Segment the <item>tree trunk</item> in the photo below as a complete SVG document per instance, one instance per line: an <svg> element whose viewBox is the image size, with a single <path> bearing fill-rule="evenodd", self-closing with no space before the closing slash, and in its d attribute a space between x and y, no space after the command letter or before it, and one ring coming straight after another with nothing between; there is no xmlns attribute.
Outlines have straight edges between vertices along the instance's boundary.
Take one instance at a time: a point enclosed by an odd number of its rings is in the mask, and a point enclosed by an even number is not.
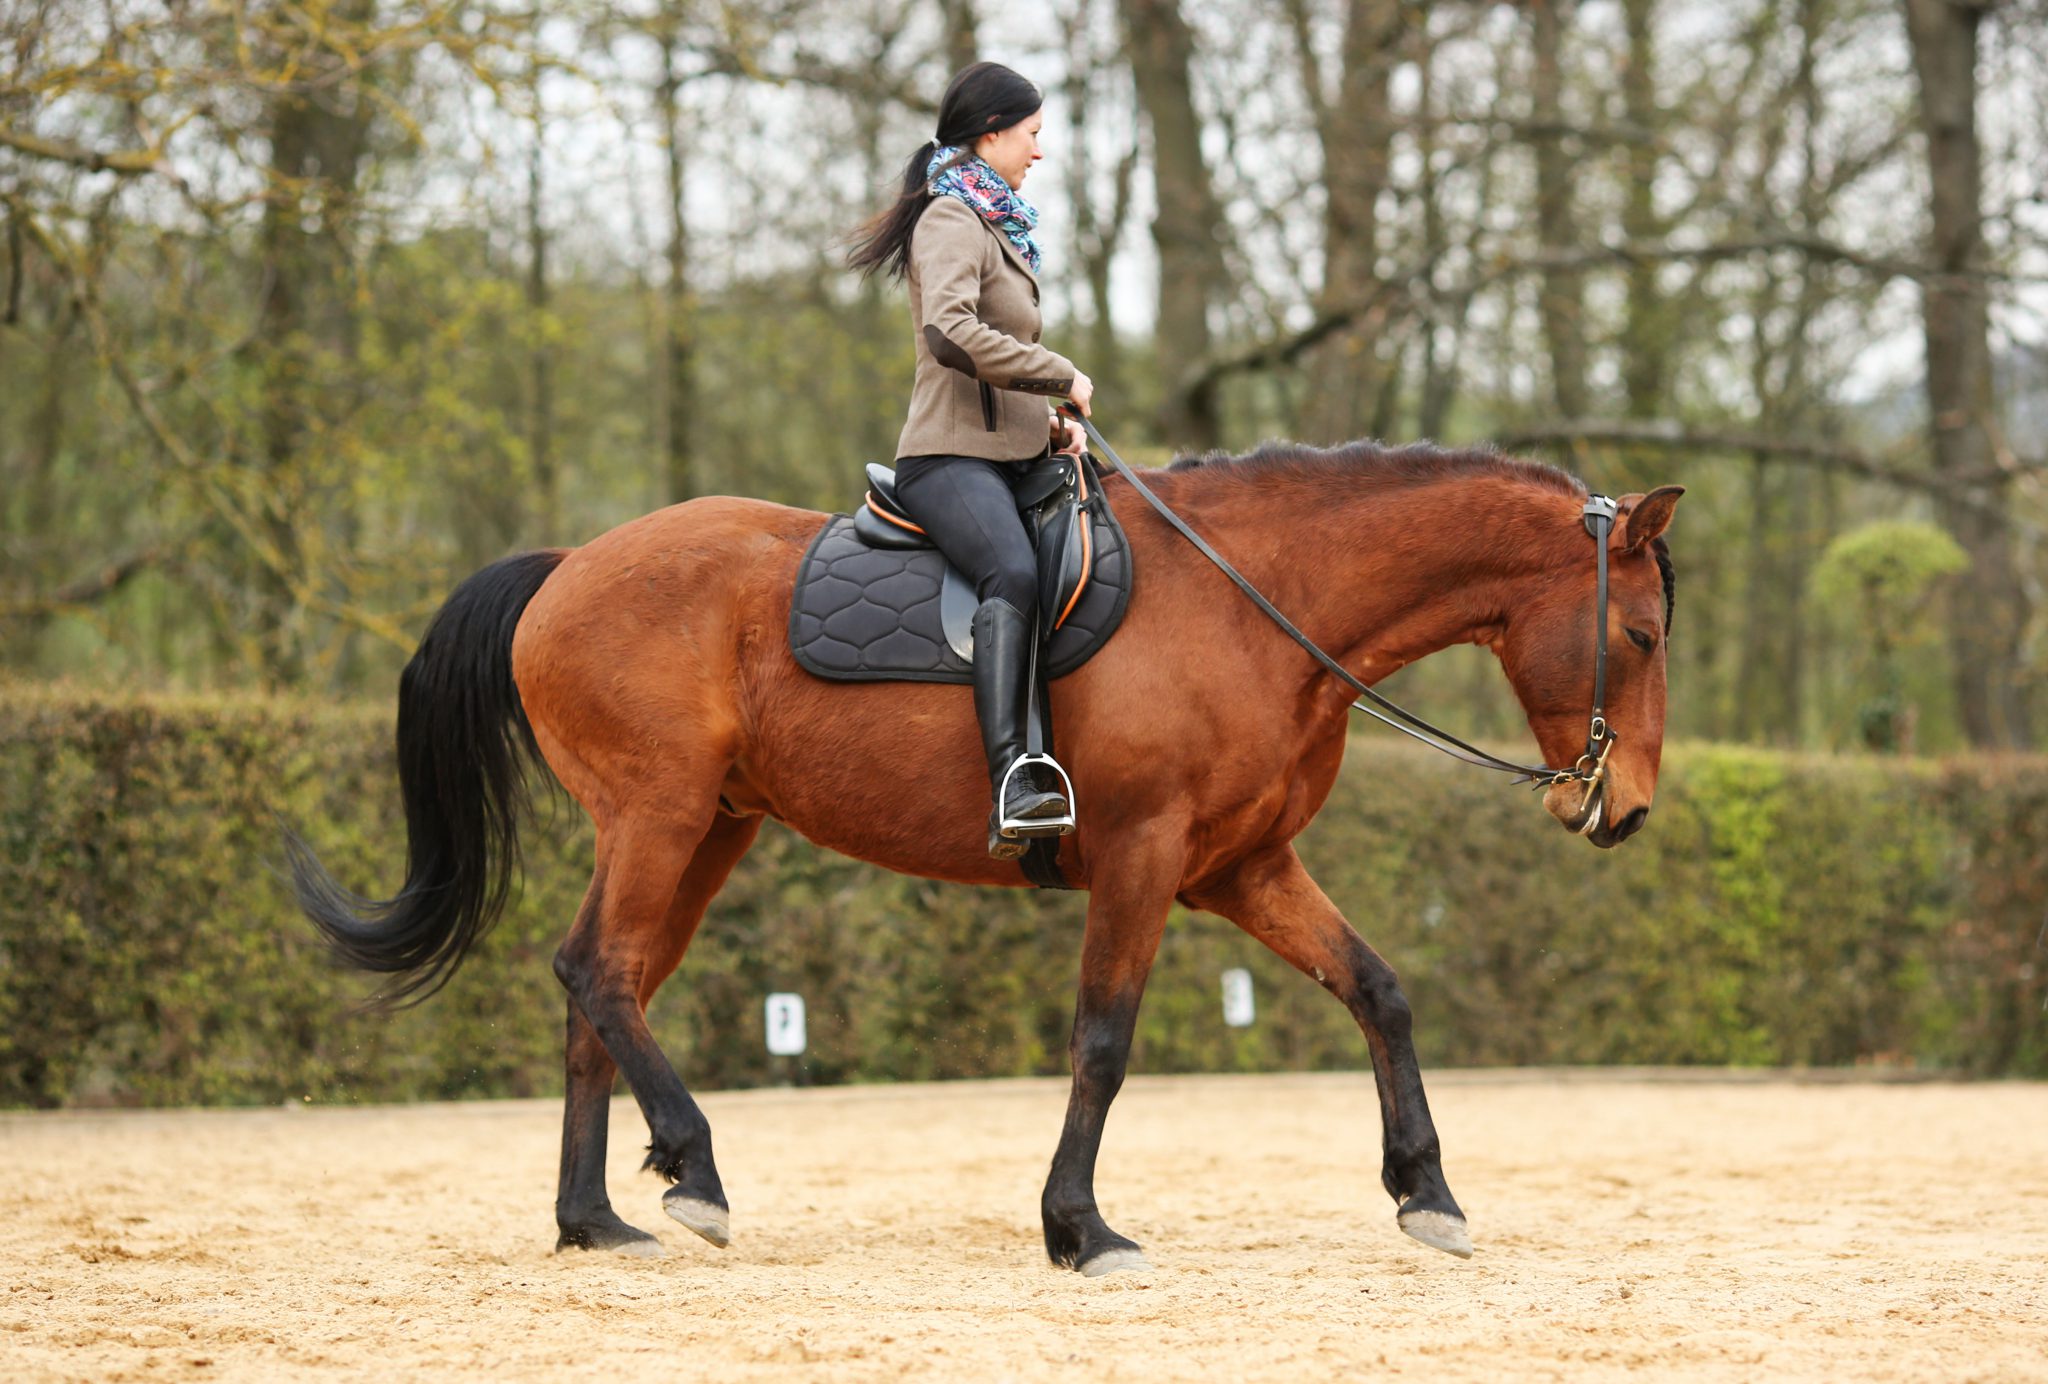
<svg viewBox="0 0 2048 1384"><path fill-rule="evenodd" d="M560 523L560 494L553 447L553 359L548 337L550 294L547 272L547 236L543 212L545 142L538 40L539 15L536 10L530 87L533 129L527 172L528 248L526 300L531 341L529 368L528 447L534 488L533 511L539 522L533 526L535 537L546 542Z"/></svg>
<svg viewBox="0 0 2048 1384"><path fill-rule="evenodd" d="M1159 420L1163 441L1176 448L1206 449L1219 445L1220 435L1214 384L1184 385L1185 374L1205 361L1213 348L1208 314L1212 295L1223 291L1226 269L1217 234L1221 218L1201 148L1201 124L1192 93L1193 36L1174 0L1120 0L1136 91L1152 135L1157 210L1152 230L1159 260L1159 299L1156 333L1159 372L1166 389Z"/></svg>
<svg viewBox="0 0 2048 1384"><path fill-rule="evenodd" d="M333 83L311 81L271 97L269 191L260 233L263 286L259 309L264 385L259 422L260 528L269 552L257 555L251 573L252 633L264 680L273 687L297 683L307 672L303 594L312 581L303 544L305 529L322 521L316 510L319 421L334 395L333 361L353 354L354 321L345 235L354 213L358 167L365 148L370 111L354 84L335 75ZM342 18L358 23L368 10L369 0L358 0Z"/></svg>
<svg viewBox="0 0 2048 1384"><path fill-rule="evenodd" d="M695 496L691 431L695 414L693 312L688 290L687 230L682 130L677 62L680 36L673 26L662 34L658 103L662 124L666 169L666 200L670 221L666 253L667 275L661 375L665 405L665 489L669 503L679 503Z"/></svg>
<svg viewBox="0 0 2048 1384"><path fill-rule="evenodd" d="M1566 255L1578 247L1572 204L1572 161L1564 149L1561 50L1572 0L1532 0L1529 11L1532 28L1532 145L1535 154L1538 234L1543 251ZM1592 415L1587 390L1582 276L1575 270L1547 267L1542 278L1540 309L1551 366L1553 392L1561 418L1583 418Z"/></svg>
<svg viewBox="0 0 2048 1384"><path fill-rule="evenodd" d="M1116 162L1112 199L1106 212L1097 206L1093 188L1095 167L1089 151L1088 131L1101 114L1093 94L1103 63L1088 41L1093 0L1083 0L1072 13L1061 17L1069 26L1066 86L1069 116L1070 186L1074 215L1074 248L1080 276L1087 288L1090 319L1087 359L1079 361L1104 399L1124 399L1123 352L1115 330L1111 291L1111 265L1126 222L1139 151L1135 114L1130 149Z"/></svg>
<svg viewBox="0 0 2048 1384"><path fill-rule="evenodd" d="M944 42L949 74L954 74L978 60L978 18L975 0L939 0L945 38Z"/></svg>
<svg viewBox="0 0 2048 1384"><path fill-rule="evenodd" d="M1347 7L1337 99L1325 107L1316 92L1326 202L1323 235L1325 273L1319 305L1328 312L1369 302L1378 290L1379 200L1388 188L1390 145L1394 132L1390 109L1391 72L1407 51L1407 26L1424 22L1403 0L1351 0ZM1351 326L1334 334L1316 351L1304 415L1312 440L1328 444L1384 430L1391 402L1388 391L1398 362L1381 359L1381 344L1372 328Z"/></svg>
<svg viewBox="0 0 2048 1384"><path fill-rule="evenodd" d="M1803 741L1809 664L1807 658L1808 577L1820 550L1811 520L1816 476L1798 467L1786 479L1786 506L1780 517L1785 533L1780 556L1782 616L1776 623L1780 634L1779 671L1782 693L1781 744L1796 745ZM1801 47L1795 86L1802 122L1800 220L1808 234L1821 234L1829 202L1821 160L1820 129L1826 113L1817 74L1822 29L1831 21L1833 0L1799 0ZM1825 304L1828 290L1822 276L1810 270L1801 276L1795 329L1788 343L1783 389L1792 406L1783 426L1800 428L1819 425L1825 394L1810 380L1812 323Z"/></svg>
<svg viewBox="0 0 2048 1384"><path fill-rule="evenodd" d="M1421 387L1417 410L1417 436L1432 439L1443 437L1458 388L1463 331L1471 299L1469 292L1461 292L1448 303L1432 294L1428 317L1423 327ZM1425 48L1419 58L1420 170L1418 191L1423 215L1423 256L1433 265L1449 251L1449 237L1436 164L1438 149L1436 133L1443 115L1438 98L1435 44L1425 36ZM1482 187L1488 182L1482 171Z"/></svg>
<svg viewBox="0 0 2048 1384"><path fill-rule="evenodd" d="M2009 487L1997 476L1992 434L1994 407L1981 206L1981 154L1976 123L1977 27L1988 4L1973 5L1957 0L1905 0L1906 17L1920 91L1919 119L1926 139L1930 182L1931 240L1928 257L1940 274L1923 282L1923 315L1932 444L1936 468L1945 480L1941 517L1969 556L1961 610L1949 623L1957 702L1966 734L1977 747L2026 747L2032 740L2031 710L2021 652L2028 602L2017 575L2014 532L2004 509Z"/></svg>
<svg viewBox="0 0 2048 1384"><path fill-rule="evenodd" d="M1656 145L1645 134L1663 128L1656 92L1654 16L1657 0L1624 0L1625 55L1621 83L1626 120L1639 133L1626 146L1622 215L1623 235L1631 242L1654 242L1664 230L1656 211L1654 193L1658 159ZM1626 274L1627 313L1624 334L1622 370L1629 416L1653 419L1665 411L1672 329L1660 289L1656 263L1632 262Z"/></svg>
<svg viewBox="0 0 2048 1384"><path fill-rule="evenodd" d="M0 502L0 521L26 540L12 552L0 551L0 579L11 575L11 594L24 603L56 584L64 562L76 558L69 546L59 541L57 474L66 439L66 392L81 364L72 342L80 321L76 306L59 298L52 313L48 333L39 352L41 377L34 402L24 419L25 473ZM49 616L39 613L0 621L0 651L7 666L30 672ZM10 376L26 391L29 375L24 368Z"/></svg>

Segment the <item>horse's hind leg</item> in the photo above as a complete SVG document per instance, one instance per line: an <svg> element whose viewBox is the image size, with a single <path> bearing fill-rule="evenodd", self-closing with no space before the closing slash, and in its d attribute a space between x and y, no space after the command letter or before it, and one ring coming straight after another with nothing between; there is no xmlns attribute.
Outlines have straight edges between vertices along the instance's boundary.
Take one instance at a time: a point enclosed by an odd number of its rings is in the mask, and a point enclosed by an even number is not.
<svg viewBox="0 0 2048 1384"><path fill-rule="evenodd" d="M716 1245L726 1243L727 1208L712 1158L708 1124L644 1024L646 1004L679 963L713 897L756 836L761 819L716 815L676 875L677 854L693 843L663 833L607 834L589 895L554 967L570 993L564 1133L557 1213L561 1247L605 1248L630 1253L659 1253L655 1238L624 1223L612 1210L605 1187L606 1124L614 1072L623 1067L652 1133L648 1165L676 1184L666 1199L671 1215Z"/></svg>
<svg viewBox="0 0 2048 1384"><path fill-rule="evenodd" d="M567 1000L564 1125L557 1201L558 1251L572 1247L654 1257L660 1254L659 1242L653 1236L624 1222L610 1206L605 1180L608 1117L616 1066L573 996ZM596 875L581 911L594 911L601 896L603 875Z"/></svg>
<svg viewBox="0 0 2048 1384"><path fill-rule="evenodd" d="M1424 1243L1462 1258L1472 1254L1466 1222L1444 1179L1438 1138L1430 1116L1411 1036L1411 1011L1392 967L1363 941L1307 873L1290 845L1243 860L1229 875L1188 894L1188 902L1228 918L1334 994L1349 1009L1365 1034L1372 1058L1383 1119L1383 1185L1396 1202L1399 1228Z"/></svg>

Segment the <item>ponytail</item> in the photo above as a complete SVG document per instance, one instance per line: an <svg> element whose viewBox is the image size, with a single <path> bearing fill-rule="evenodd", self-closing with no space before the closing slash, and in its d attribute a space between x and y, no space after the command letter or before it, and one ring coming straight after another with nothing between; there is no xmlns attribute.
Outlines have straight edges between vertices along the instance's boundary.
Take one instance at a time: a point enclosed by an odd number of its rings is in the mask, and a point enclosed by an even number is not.
<svg viewBox="0 0 2048 1384"><path fill-rule="evenodd" d="M976 141L981 135L998 132L1029 117L1041 107L1042 97L1036 86L1009 68L992 62L977 62L953 76L940 103L937 136L921 145L906 163L896 199L852 233L847 264L867 278L880 268L900 279L907 273L911 238L917 222L929 204L930 177L975 157ZM958 151L938 169L929 169L934 154L950 146Z"/></svg>
<svg viewBox="0 0 2048 1384"><path fill-rule="evenodd" d="M907 273L911 237L917 222L929 204L927 169L934 154L942 147L935 138L916 149L905 166L898 194L892 204L871 218L854 233L847 257L848 266L867 277L884 267L892 277L900 279ZM971 148L963 148L947 163L948 167L974 157Z"/></svg>

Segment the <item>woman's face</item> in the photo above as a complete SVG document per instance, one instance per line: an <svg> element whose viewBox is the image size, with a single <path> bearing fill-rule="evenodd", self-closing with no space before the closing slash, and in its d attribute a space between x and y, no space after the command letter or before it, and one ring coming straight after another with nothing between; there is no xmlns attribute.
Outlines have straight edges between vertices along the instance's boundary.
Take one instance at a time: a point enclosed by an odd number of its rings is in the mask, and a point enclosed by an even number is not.
<svg viewBox="0 0 2048 1384"><path fill-rule="evenodd" d="M1012 190L1020 189L1032 163L1042 158L1037 137L1043 123L1042 111L1036 111L1023 120L997 133L982 136L976 143L976 153L1006 181Z"/></svg>

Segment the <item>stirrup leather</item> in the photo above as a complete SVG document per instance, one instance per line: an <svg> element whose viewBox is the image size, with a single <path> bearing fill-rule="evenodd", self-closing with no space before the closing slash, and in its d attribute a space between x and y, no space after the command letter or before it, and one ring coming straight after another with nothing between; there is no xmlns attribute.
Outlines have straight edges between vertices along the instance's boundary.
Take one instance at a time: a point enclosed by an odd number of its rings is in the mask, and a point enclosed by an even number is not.
<svg viewBox="0 0 2048 1384"><path fill-rule="evenodd" d="M1071 780L1064 769L1049 755L1040 753L1020 755L1005 773L996 793L997 811L1001 814L1012 778L1022 769L1037 765L1048 766L1059 778L1067 809L1064 815L1024 819L999 814L998 835L1010 838L1026 838L1070 835L1075 831L1074 796Z"/></svg>

